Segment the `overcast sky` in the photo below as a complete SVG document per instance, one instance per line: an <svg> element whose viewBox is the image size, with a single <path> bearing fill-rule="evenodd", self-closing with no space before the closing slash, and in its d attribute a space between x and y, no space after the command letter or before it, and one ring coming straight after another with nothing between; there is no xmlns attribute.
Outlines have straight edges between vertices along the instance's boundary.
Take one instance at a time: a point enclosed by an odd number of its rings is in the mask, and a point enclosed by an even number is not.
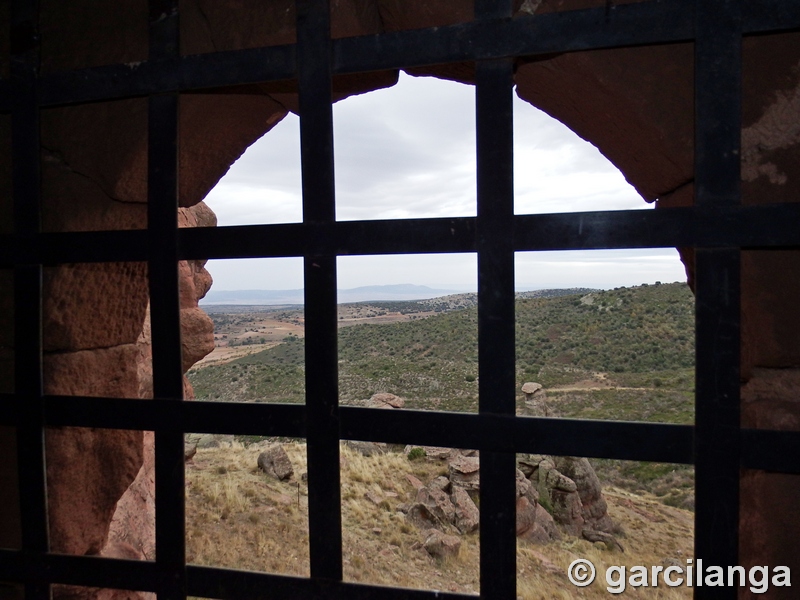
<svg viewBox="0 0 800 600"><path fill-rule="evenodd" d="M338 220L387 219L476 215L474 97L473 87L431 78L414 78L401 73L397 86L346 99L334 105L334 121L337 211ZM515 158L515 213L522 214L594 210L651 209L599 151L558 122L515 97L514 112ZM250 147L205 199L223 225L297 222L302 221L299 119L291 113L270 132ZM517 254L516 284L518 289L565 287L610 288L659 281L685 281L685 274L675 249L525 253ZM339 257L339 289L371 285L406 283L463 291L476 289L476 256L462 255ZM206 266L214 278L214 290L261 289L295 289L303 287L302 259L213 260Z"/></svg>

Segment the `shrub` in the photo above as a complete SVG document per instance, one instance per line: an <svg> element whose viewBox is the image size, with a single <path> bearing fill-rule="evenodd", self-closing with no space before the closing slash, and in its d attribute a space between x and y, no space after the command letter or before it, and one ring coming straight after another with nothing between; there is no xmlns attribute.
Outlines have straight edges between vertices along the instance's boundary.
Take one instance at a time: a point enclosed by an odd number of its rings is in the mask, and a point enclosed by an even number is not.
<svg viewBox="0 0 800 600"><path fill-rule="evenodd" d="M410 461L418 460L426 457L427 455L423 448L416 447L411 449L407 456Z"/></svg>

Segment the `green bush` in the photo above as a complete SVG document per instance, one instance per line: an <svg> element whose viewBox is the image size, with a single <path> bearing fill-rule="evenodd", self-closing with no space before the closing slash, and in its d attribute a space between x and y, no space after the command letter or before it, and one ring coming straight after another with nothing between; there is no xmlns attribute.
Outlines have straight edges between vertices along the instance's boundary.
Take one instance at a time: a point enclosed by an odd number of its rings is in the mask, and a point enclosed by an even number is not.
<svg viewBox="0 0 800 600"><path fill-rule="evenodd" d="M427 456L426 452L423 448L417 447L413 447L410 451L407 456L410 461L419 460Z"/></svg>

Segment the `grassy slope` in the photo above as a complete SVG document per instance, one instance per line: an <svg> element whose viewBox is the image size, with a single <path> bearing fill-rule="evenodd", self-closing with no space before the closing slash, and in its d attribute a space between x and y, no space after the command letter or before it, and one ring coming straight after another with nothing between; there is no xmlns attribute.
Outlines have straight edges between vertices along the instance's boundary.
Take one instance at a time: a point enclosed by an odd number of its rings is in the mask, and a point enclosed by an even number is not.
<svg viewBox="0 0 800 600"><path fill-rule="evenodd" d="M546 385L549 399L561 416L691 423L693 419L693 299L685 286L661 285L592 293L590 300L580 301L585 295L517 301L517 376L519 385L530 379ZM187 469L187 546L190 562L301 575L308 575L307 483L269 481L254 468L260 447L234 443L233 447L200 450ZM593 461L603 482L611 516L625 529L625 554L610 553L582 540L570 539L543 547L518 543L518 594L526 600L609 597L599 582L580 591L570 585L563 574L571 561L580 556L595 561L601 581L605 565L658 565L668 558L681 562L692 553L692 514L673 506L691 506L692 470L675 465L614 461ZM413 490L403 475L410 472L426 482L443 468L442 463L423 461L410 462L398 453L368 459L343 448L342 475L343 548L345 580L478 593L478 535L465 536L459 558L444 563L434 561L418 546L423 536L394 509L412 498ZM474 307L405 323L355 326L340 330L340 392L343 403L355 403L380 390L405 396L408 407L474 410L477 398L477 315ZM303 402L303 341L298 339L230 363L195 370L189 374L199 398L234 401ZM305 470L305 445L286 443L297 476ZM661 599L690 597L690 589L659 587ZM607 373L606 386L580 388L598 372ZM363 497L367 491L385 498L377 507ZM542 566L555 565L554 573Z"/></svg>
<svg viewBox="0 0 800 600"><path fill-rule="evenodd" d="M684 423L693 423L693 297L685 284L666 284L547 298L517 300L517 388L530 379L546 385L550 406L562 417ZM340 399L343 404L358 404L377 392L392 392L405 398L407 408L477 411L477 312L474 307L401 323L356 325L339 330ZM304 340L294 338L273 348L221 365L214 365L191 371L189 376L198 398L217 401L304 402ZM606 461L595 461L602 480L626 489L651 492L670 504L687 508L693 507L692 470L686 466ZM604 386L569 387L592 379L597 372L607 373ZM517 407L524 413L526 407L520 394Z"/></svg>
<svg viewBox="0 0 800 600"><path fill-rule="evenodd" d="M295 480L280 482L268 479L255 468L260 445L246 447L235 442L231 447L200 449L187 468L187 554L190 563L308 576L308 487L298 476L306 470L305 444L284 443L295 470ZM479 534L463 536L459 557L443 562L432 559L419 545L424 533L405 523L404 515L396 510L399 504L413 500L415 491L404 475L413 474L425 482L447 470L443 462L424 460L410 462L399 452L366 458L343 446L341 466L344 580L468 593L478 593ZM692 514L621 490L605 489L611 515L627 534L620 538L626 553L612 552L574 537L540 547L520 540L517 553L518 593L525 600L545 600L579 598L608 598L603 582L605 569L609 565L660 565L666 558L681 562L692 553ZM567 566L578 557L591 559L598 568L598 581L581 591L571 586L565 576ZM690 598L691 589L659 586L659 599ZM364 497L367 492L382 500L377 505Z"/></svg>
<svg viewBox="0 0 800 600"><path fill-rule="evenodd" d="M517 368L519 385L530 379L549 387L577 382L593 372L608 372L613 382L625 387L658 388L661 393L652 400L685 403L691 393L693 358L693 298L684 284L668 284L560 297L517 300ZM344 328L339 331L340 397L343 404L357 403L377 392L388 391L405 397L412 409L477 410L477 311L474 307L409 322L386 324L365 324ZM224 364L191 371L189 376L198 398L233 401L302 402L304 398L303 340L297 340ZM612 417L687 422L692 417L684 411L670 415L659 409L638 413L634 401L626 401L621 413ZM567 403L565 416L572 412L591 419L604 416Z"/></svg>

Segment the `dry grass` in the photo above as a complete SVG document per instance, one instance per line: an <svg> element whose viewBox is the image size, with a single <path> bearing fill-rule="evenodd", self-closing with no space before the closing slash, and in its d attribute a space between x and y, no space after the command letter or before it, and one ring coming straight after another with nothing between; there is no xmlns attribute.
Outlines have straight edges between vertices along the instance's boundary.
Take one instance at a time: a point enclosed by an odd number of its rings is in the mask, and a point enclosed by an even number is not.
<svg viewBox="0 0 800 600"><path fill-rule="evenodd" d="M604 492L608 502L610 515L624 530L624 537L619 538L625 549L624 553L609 550L582 539L570 539L545 546L536 546L523 542L518 542L518 595L525 600L544 600L576 598L596 599L609 598L605 580L605 571L609 566L622 565L627 567L663 565L665 559L672 559L685 566L685 558L692 556L693 542L693 513L664 505L654 499L649 499L621 490L611 489ZM663 582L656 588L628 588L622 597L650 598L666 600L692 598L692 589L684 587L667 587ZM566 576L568 565L577 558L589 559L597 569L596 581L587 587L579 589L571 585ZM542 568L542 556L557 566L557 573L550 573Z"/></svg>
<svg viewBox="0 0 800 600"><path fill-rule="evenodd" d="M424 460L411 462L400 452L392 452L367 458L343 446L342 453L342 506L344 575L346 581L472 593L479 592L478 563L478 536L463 536L459 557L446 561L432 559L420 543L424 540L423 533L405 522L405 516L397 510L398 504L412 502L417 493L405 475L414 475L424 482L447 471L445 463ZM365 497L369 493L378 504Z"/></svg>
<svg viewBox="0 0 800 600"><path fill-rule="evenodd" d="M187 555L190 563L304 576L309 576L308 543L307 488L294 482L279 482L267 479L256 467L258 454L264 449L256 446L245 447L235 442L222 448L199 449L186 473ZM299 475L301 465L305 466L305 445L288 443L284 445Z"/></svg>
<svg viewBox="0 0 800 600"><path fill-rule="evenodd" d="M192 563L305 576L309 575L307 499L307 483L297 481L306 469L305 444L284 443L294 467L295 479L289 482L272 481L256 469L256 460L263 447L234 444L220 449L200 449L187 470L187 550ZM407 524L397 505L412 501L416 492L405 476L412 473L424 482L446 471L445 463L426 460L409 462L400 451L367 458L343 446L341 457L344 578L348 581L469 593L479 593L479 535L463 536L459 557L446 561L435 560L422 548L423 533ZM603 574L610 565L660 565L668 558L683 564L691 556L693 541L693 514L625 491L613 489L605 491L611 515L627 533L620 539L627 552L612 552L584 540L570 539L544 546L518 542L518 595L524 600L586 598L608 598ZM597 568L598 580L587 588L577 589L566 578L566 568L576 557L592 560ZM669 599L690 598L692 590L662 586L629 590L622 596Z"/></svg>

